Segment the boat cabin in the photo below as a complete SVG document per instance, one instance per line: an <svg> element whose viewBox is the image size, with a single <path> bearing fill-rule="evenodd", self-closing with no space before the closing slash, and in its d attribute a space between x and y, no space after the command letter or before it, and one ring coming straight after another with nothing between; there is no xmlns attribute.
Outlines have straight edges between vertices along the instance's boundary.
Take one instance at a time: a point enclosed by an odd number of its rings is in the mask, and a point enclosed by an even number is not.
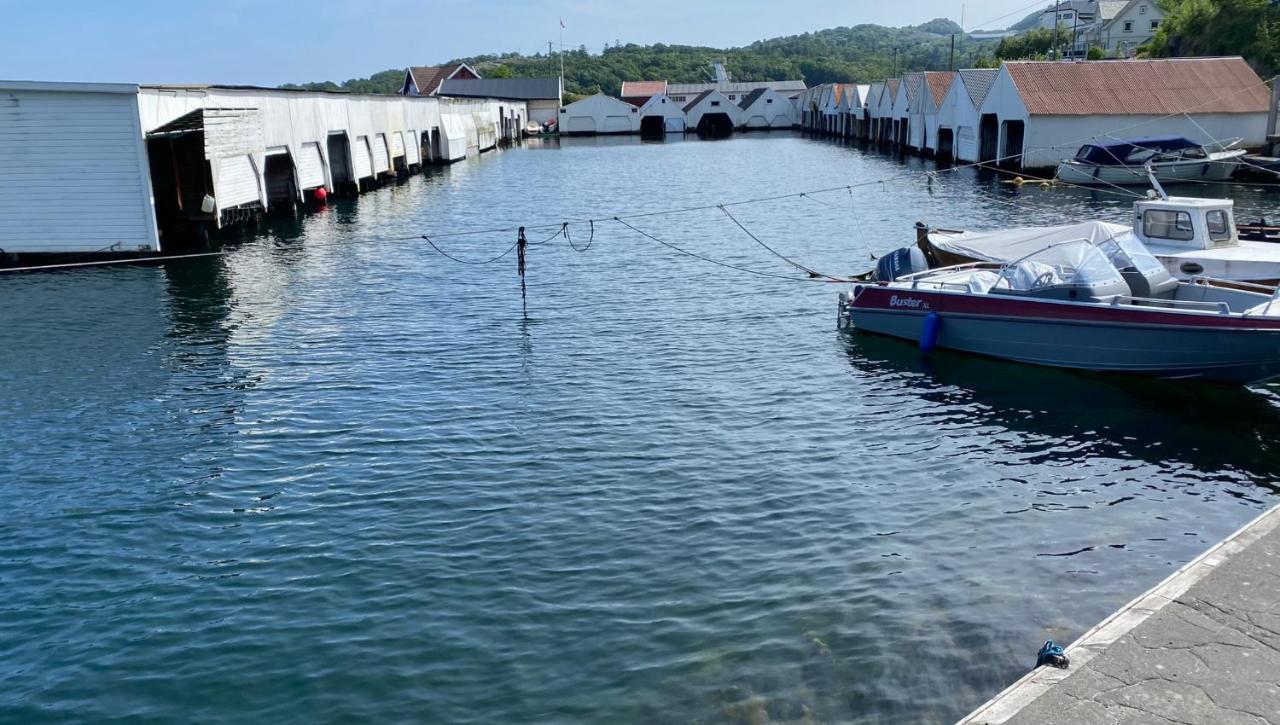
<svg viewBox="0 0 1280 725"><path fill-rule="evenodd" d="M1207 158L1208 154L1202 144L1179 136L1155 136L1084 145L1078 151L1074 160L1079 163L1103 166L1123 166L1140 167L1148 161L1161 162Z"/></svg>
<svg viewBox="0 0 1280 725"><path fill-rule="evenodd" d="M1171 197L1167 199L1152 199L1134 202L1133 233L1145 244L1154 248L1199 249L1203 250L1239 246L1239 240L1233 216L1233 202L1228 199L1209 199L1182 197Z"/></svg>

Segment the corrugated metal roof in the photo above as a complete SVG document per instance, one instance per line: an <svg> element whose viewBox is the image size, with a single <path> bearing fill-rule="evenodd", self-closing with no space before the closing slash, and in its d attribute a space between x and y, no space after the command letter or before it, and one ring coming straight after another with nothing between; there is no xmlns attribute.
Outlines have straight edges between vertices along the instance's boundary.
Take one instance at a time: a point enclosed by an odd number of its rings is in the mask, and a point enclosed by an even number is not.
<svg viewBox="0 0 1280 725"><path fill-rule="evenodd" d="M696 94L708 90L718 90L724 93L748 93L760 87L770 88L780 93L791 95L806 90L806 84L801 80L793 81L771 81L715 83L669 84L667 94L681 95Z"/></svg>
<svg viewBox="0 0 1280 725"><path fill-rule="evenodd" d="M999 71L995 69L963 69L958 72L975 108L980 108L991 88Z"/></svg>
<svg viewBox="0 0 1280 725"><path fill-rule="evenodd" d="M891 104L896 101L896 97L901 83L901 79L894 78L896 79L888 79L885 83L885 90L889 95L890 102Z"/></svg>
<svg viewBox="0 0 1280 725"><path fill-rule="evenodd" d="M668 92L668 85L667 81L623 81L621 89L621 97L631 97L652 96Z"/></svg>
<svg viewBox="0 0 1280 725"><path fill-rule="evenodd" d="M1008 62L1004 65L1030 114L1035 115L1163 115L1194 111L1224 113L1266 113L1269 105L1271 91L1241 57L1223 58L1190 58L1072 63L1035 61Z"/></svg>
<svg viewBox="0 0 1280 725"><path fill-rule="evenodd" d="M925 73L925 82L929 90L936 107L940 107L950 88L956 77L956 72L952 71L935 71Z"/></svg>
<svg viewBox="0 0 1280 725"><path fill-rule="evenodd" d="M524 100L554 100L560 98L559 78L545 78L448 79L441 83L439 94L443 96Z"/></svg>

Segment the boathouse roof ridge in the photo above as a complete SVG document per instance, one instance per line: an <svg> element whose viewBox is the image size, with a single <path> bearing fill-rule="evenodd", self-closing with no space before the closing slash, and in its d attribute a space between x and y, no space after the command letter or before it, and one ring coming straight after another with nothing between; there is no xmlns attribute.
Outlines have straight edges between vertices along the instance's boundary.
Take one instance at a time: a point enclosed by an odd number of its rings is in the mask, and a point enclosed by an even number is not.
<svg viewBox="0 0 1280 725"><path fill-rule="evenodd" d="M991 89L998 74L998 69L963 69L958 72L975 108L981 107Z"/></svg>
<svg viewBox="0 0 1280 725"><path fill-rule="evenodd" d="M465 63L455 63L440 66L408 67L408 74L414 85L418 91L418 95L428 96L434 94L445 80L450 79L464 69L477 78L482 76Z"/></svg>
<svg viewBox="0 0 1280 725"><path fill-rule="evenodd" d="M552 100L561 98L559 80L556 76L537 78L450 79L442 81L438 95L442 96L523 100Z"/></svg>
<svg viewBox="0 0 1280 725"><path fill-rule="evenodd" d="M921 72L908 73L903 75L902 81L906 86L906 91L908 103L912 103L918 98L920 89L925 75Z"/></svg>
<svg viewBox="0 0 1280 725"><path fill-rule="evenodd" d="M667 93L673 95L683 95L696 94L708 90L718 90L724 93L748 93L759 87L766 87L780 93L789 94L803 92L807 87L803 80L791 80L787 81L744 81L721 83L687 83L681 84L673 83L668 85Z"/></svg>
<svg viewBox="0 0 1280 725"><path fill-rule="evenodd" d="M690 112L695 106L713 92L715 89L708 89L700 93L684 106L683 109L686 113Z"/></svg>
<svg viewBox="0 0 1280 725"><path fill-rule="evenodd" d="M1071 63L1048 61L1008 61L1004 66L1030 115L1164 115L1195 111L1206 113L1265 113L1269 108L1270 90L1240 56L1215 58L1182 58Z"/></svg>

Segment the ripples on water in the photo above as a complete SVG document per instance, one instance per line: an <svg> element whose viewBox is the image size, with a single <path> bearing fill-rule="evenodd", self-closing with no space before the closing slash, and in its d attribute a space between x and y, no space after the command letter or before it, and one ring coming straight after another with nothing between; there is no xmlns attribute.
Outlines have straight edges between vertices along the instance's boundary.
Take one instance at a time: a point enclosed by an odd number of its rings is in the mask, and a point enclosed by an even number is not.
<svg viewBox="0 0 1280 725"><path fill-rule="evenodd" d="M443 722L948 721L960 716L1024 672L1043 638L1069 640L1274 501L1280 416L1273 390L1201 387L1069 374L939 352L925 364L909 344L835 332L834 286L754 278L679 256L613 224L599 225L590 251L575 254L561 241L530 250L529 315L523 319L513 259L483 270L449 263L420 244L378 239L719 201L867 181L924 166L776 133L712 143L582 142L493 153L273 226L215 261L0 278L0 411L6 429L0 537L0 719L422 720ZM735 208L735 215L769 243L825 272L862 272L876 253L909 243L914 220L966 227L1060 221L1066 213L1123 218L1128 203L1110 195L1022 188L963 171L927 185L917 177L823 197ZM636 222L644 230L727 262L789 273L714 210ZM449 252L478 259L510 245L509 235L439 238ZM1268 199L1253 188L1238 191L1240 206L1265 211Z"/></svg>

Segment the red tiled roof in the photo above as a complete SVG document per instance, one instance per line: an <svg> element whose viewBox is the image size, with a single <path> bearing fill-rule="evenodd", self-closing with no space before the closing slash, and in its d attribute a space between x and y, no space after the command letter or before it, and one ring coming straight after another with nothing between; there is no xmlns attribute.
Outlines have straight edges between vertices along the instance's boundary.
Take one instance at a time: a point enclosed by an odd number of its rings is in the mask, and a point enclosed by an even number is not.
<svg viewBox="0 0 1280 725"><path fill-rule="evenodd" d="M459 70L465 64L452 64L444 66L424 67L410 67L409 72L420 94L424 96L434 93L443 81L449 78Z"/></svg>
<svg viewBox="0 0 1280 725"><path fill-rule="evenodd" d="M926 72L925 77L926 83L929 89L936 107L940 107L956 77L956 72L952 71L946 71L942 72Z"/></svg>
<svg viewBox="0 0 1280 725"><path fill-rule="evenodd" d="M665 93L667 92L667 81L623 81L620 95L623 97L631 97L652 96Z"/></svg>
<svg viewBox="0 0 1280 725"><path fill-rule="evenodd" d="M895 78L886 80L886 89L892 102L896 102L896 96L901 82L900 79Z"/></svg>
<svg viewBox="0 0 1280 725"><path fill-rule="evenodd" d="M1270 92L1258 75L1239 57L1221 58L1190 58L1072 63L1033 61L1012 61L1004 64L1031 115L1163 115L1194 111L1224 113L1266 113L1269 105Z"/></svg>

